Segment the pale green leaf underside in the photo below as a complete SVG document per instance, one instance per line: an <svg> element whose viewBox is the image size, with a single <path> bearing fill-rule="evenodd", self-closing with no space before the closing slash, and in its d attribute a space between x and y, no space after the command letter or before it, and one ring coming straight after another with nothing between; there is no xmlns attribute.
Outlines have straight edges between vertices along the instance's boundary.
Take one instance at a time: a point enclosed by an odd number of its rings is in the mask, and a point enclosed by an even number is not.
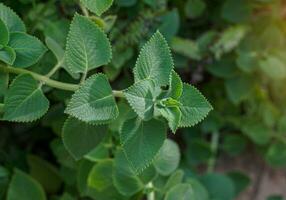
<svg viewBox="0 0 286 200"><path fill-rule="evenodd" d="M183 83L179 75L173 70L171 75L171 79L169 87L168 96L169 97L174 98L172 99L177 99L182 95L183 89Z"/></svg>
<svg viewBox="0 0 286 200"><path fill-rule="evenodd" d="M20 200L18 199L25 200L46 200L46 197L43 189L41 185L35 180L30 176L25 173L20 171L21 170L15 170L10 183L7 195L7 200Z"/></svg>
<svg viewBox="0 0 286 200"><path fill-rule="evenodd" d="M87 18L76 14L71 24L70 29L68 36L66 50L66 59L67 65L71 70L72 72L77 73L85 73L90 70L99 67L108 63L111 59L112 54L111 47L110 43L105 33L95 23L91 21Z"/></svg>
<svg viewBox="0 0 286 200"><path fill-rule="evenodd" d="M98 123L96 124L106 123L114 119L118 116L118 109L114 97L112 93L112 89L105 75L101 74L96 74L87 79L79 89L75 92L66 109L64 112L80 120L90 123Z"/></svg>
<svg viewBox="0 0 286 200"><path fill-rule="evenodd" d="M24 74L17 77L10 86L4 100L4 119L9 121L22 122L29 122L38 119L46 113L49 107L49 101L44 95L39 84L31 75Z"/></svg>
<svg viewBox="0 0 286 200"><path fill-rule="evenodd" d="M34 37L25 33L17 32L13 33L11 33L10 37L9 46L15 50L16 54L16 58L13 64L13 66L21 68L25 68L30 66L34 64L39 61L39 60L44 54L47 50L45 46L43 45L41 41Z"/></svg>
<svg viewBox="0 0 286 200"><path fill-rule="evenodd" d="M141 81L136 83L124 91L124 94L128 102L133 109L139 116L140 118L145 119L150 119L153 115L154 107L154 103L152 91L152 82L148 80L144 80L146 81Z"/></svg>
<svg viewBox="0 0 286 200"><path fill-rule="evenodd" d="M159 110L161 114L168 122L168 124L173 133L175 133L177 129L178 128L181 121L182 115L182 114L179 108L177 107L165 107L163 108L159 108Z"/></svg>
<svg viewBox="0 0 286 200"><path fill-rule="evenodd" d="M82 3L91 11L100 16L103 13L109 9L113 2L113 0L81 0Z"/></svg>
<svg viewBox="0 0 286 200"><path fill-rule="evenodd" d="M88 124L84 122L78 120L74 118L70 117L66 121L63 128L62 135L63 143L70 154L77 160L81 159L83 156L87 154L95 148L97 147L97 146L102 140L106 133L106 127L104 126L100 126Z"/></svg>
<svg viewBox="0 0 286 200"><path fill-rule="evenodd" d="M136 65L134 69L135 83L141 80L148 79L152 80L157 86L162 86L168 84L170 79L170 75L174 65L168 45L166 41L160 32L156 32L152 37L143 47L137 60Z"/></svg>
<svg viewBox="0 0 286 200"><path fill-rule="evenodd" d="M8 7L1 3L0 4L0 19L5 23L9 30L9 32L26 32L26 29L24 24L17 14L12 10Z"/></svg>
<svg viewBox="0 0 286 200"><path fill-rule="evenodd" d="M138 119L134 118L125 122L120 132L120 141L127 158L129 161L133 170L137 173L142 172L145 168L151 164L159 150L162 146L166 137L166 128L164 123L158 120L153 119L149 121L141 121L138 117Z"/></svg>
<svg viewBox="0 0 286 200"><path fill-rule="evenodd" d="M194 87L190 85L184 83L183 87L183 91L182 95L179 99L179 100L182 105L180 106L181 114L182 112L181 122L179 126L180 127L190 127L195 125L204 119L207 115L212 109L212 107L210 104L202 94Z"/></svg>
<svg viewBox="0 0 286 200"><path fill-rule="evenodd" d="M143 189L144 185L140 179L134 172L130 166L128 165L128 161L123 151L121 149L116 153L115 157L113 175L113 181L115 186L119 192L123 195L127 196L131 196Z"/></svg>
<svg viewBox="0 0 286 200"><path fill-rule="evenodd" d="M0 17L0 45L5 46L8 44L9 40L9 31L6 25L1 19Z"/></svg>
<svg viewBox="0 0 286 200"><path fill-rule="evenodd" d="M14 50L15 49L13 49L10 47L6 46L1 49L0 50L0 60L10 65L12 65L14 62L16 58L16 54Z"/></svg>
<svg viewBox="0 0 286 200"><path fill-rule="evenodd" d="M178 146L176 143L169 139L166 139L155 160L154 161L154 165L156 169L158 172L159 173L164 176L168 176L169 175L176 170L179 164L180 158L180 151Z"/></svg>

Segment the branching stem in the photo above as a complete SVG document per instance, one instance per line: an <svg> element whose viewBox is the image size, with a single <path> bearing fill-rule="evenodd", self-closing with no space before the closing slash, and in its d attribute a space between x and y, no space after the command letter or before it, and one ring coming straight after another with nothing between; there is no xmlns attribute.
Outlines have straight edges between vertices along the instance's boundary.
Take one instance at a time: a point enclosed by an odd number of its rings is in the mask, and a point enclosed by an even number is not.
<svg viewBox="0 0 286 200"><path fill-rule="evenodd" d="M45 84L51 87L63 90L71 91L75 91L79 88L79 84L74 84L66 83L50 79L48 75L51 75L57 70L58 66L56 65L52 71L48 73L49 74L45 76L28 70L19 68L12 67L10 66L0 65L0 71L7 72L5 73L22 74L28 74L32 76L34 78L39 81L43 84ZM113 93L113 94L115 97L124 98L123 92L121 91L114 90Z"/></svg>

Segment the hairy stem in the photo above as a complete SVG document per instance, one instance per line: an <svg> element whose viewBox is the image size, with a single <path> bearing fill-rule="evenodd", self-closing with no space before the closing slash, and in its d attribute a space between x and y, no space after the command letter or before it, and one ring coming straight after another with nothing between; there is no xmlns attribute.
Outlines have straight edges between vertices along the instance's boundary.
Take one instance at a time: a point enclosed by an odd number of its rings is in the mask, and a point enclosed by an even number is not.
<svg viewBox="0 0 286 200"><path fill-rule="evenodd" d="M215 133L212 133L211 143L211 147L212 155L208 162L208 167L207 171L209 172L213 172L213 171L215 167L217 153L219 140L219 133L217 132L213 132Z"/></svg>
<svg viewBox="0 0 286 200"><path fill-rule="evenodd" d="M59 61L51 70L51 71L45 76L49 78L50 77L53 75L61 68L63 61Z"/></svg>
<svg viewBox="0 0 286 200"><path fill-rule="evenodd" d="M1 65L0 63L0 71L7 72L5 73L22 74L28 74L32 76L35 79L39 81L43 84L45 84L51 87L63 90L71 91L75 91L79 88L79 84L74 84L66 83L50 79L49 76L45 76L28 70L24 69L7 66ZM123 98L124 98L124 95L122 91L113 90L113 93L114 97ZM48 74L48 75L54 73L52 71L56 71L57 69L56 70L57 64ZM0 107L1 109L1 105Z"/></svg>
<svg viewBox="0 0 286 200"><path fill-rule="evenodd" d="M155 200L155 193L156 192L152 191L151 192L147 194L147 200ZM153 188L153 183L151 182L150 181L147 185L148 188Z"/></svg>

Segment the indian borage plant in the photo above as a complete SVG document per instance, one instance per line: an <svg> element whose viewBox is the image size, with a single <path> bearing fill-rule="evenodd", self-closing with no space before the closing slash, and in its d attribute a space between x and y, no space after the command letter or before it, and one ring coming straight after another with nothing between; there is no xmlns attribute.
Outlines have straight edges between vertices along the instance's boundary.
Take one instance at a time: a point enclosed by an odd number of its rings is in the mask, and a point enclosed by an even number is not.
<svg viewBox="0 0 286 200"><path fill-rule="evenodd" d="M98 191L109 191L109 187L103 175L110 170L115 170L111 178L118 193L116 199L121 195L125 196L122 200L141 191L147 186L152 188L153 167L161 174L169 174L170 169L174 171L172 163L165 163L162 150L178 148L170 140L166 139L167 124L174 134L179 127L191 127L204 119L212 108L203 95L195 88L187 83L183 83L179 76L173 69L174 65L168 45L161 33L157 31L143 47L139 55L133 71L135 84L121 91L113 90L107 77L101 73L92 74L94 70L109 63L112 58L112 52L111 45L106 34L92 19L84 6L83 10L85 15L75 14L70 26L70 30L67 39L65 52L52 38L46 38L47 48L57 57L57 63L50 72L45 75L36 73L26 68L38 62L47 50L44 44L36 38L26 33L25 25L13 11L4 5L0 3L0 52L1 90L0 95L4 96L4 101L0 108L2 120L14 122L32 122L42 117L49 110L49 101L42 89L45 85L52 88L70 91L74 92L66 107L65 112L69 117L66 121L62 130L62 139L65 147L75 160L92 157L94 161L102 160L93 167L87 180L90 185ZM64 83L50 78L61 68L65 69L73 77L81 76L81 81L77 84ZM15 189L19 180L28 179L26 174L16 169L8 191L7 199L12 199L18 195ZM83 0L83 5L99 16L111 5L113 1L106 1L102 4L95 1L92 5ZM119 134L114 134L111 130L113 126L118 126ZM183 185L185 193L190 194L189 185ZM127 100L128 104L122 103L126 100L117 102L115 98L122 98ZM10 73L17 75L9 85L11 78ZM126 178L130 181L128 186L124 186ZM33 186L35 182L25 180ZM43 196L39 190L38 195ZM118 108L118 102L122 109ZM153 199L152 194L149 199Z"/></svg>

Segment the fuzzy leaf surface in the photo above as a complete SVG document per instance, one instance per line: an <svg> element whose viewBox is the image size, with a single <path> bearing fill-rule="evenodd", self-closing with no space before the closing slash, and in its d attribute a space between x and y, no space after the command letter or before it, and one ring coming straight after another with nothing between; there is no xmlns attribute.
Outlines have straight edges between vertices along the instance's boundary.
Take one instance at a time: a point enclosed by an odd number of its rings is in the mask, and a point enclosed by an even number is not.
<svg viewBox="0 0 286 200"><path fill-rule="evenodd" d="M46 200L46 197L43 189L41 185L35 180L27 174L19 170L15 170L14 174L10 183L7 195L7 200L20 200L18 199L25 200Z"/></svg>
<svg viewBox="0 0 286 200"><path fill-rule="evenodd" d="M125 122L120 133L120 141L127 158L129 161L133 169L137 174L143 171L146 167L150 165L154 159L156 155L162 146L165 140L166 136L166 128L164 123L158 120L153 119L149 121L143 121L138 118L134 118Z"/></svg>
<svg viewBox="0 0 286 200"><path fill-rule="evenodd" d="M13 66L21 68L25 68L30 66L34 64L39 61L39 60L44 54L47 50L45 46L43 45L41 41L34 37L25 33L17 32L13 33L11 33L10 36L9 46L15 50L16 54L16 58L13 64Z"/></svg>
<svg viewBox="0 0 286 200"><path fill-rule="evenodd" d="M12 10L8 7L1 3L0 4L0 19L5 23L8 28L9 32L26 32L26 29L24 24L17 14Z"/></svg>
<svg viewBox="0 0 286 200"><path fill-rule="evenodd" d="M110 43L106 35L101 28L87 18L76 14L71 24L70 29L67 40L66 53L66 58L67 66L75 73L85 73L90 70L101 66L107 64L111 60L111 56L112 52Z"/></svg>
<svg viewBox="0 0 286 200"><path fill-rule="evenodd" d="M184 83L183 87L183 91L182 95L179 99L179 100L182 105L180 105L180 109L182 113L182 115L181 122L179 126L182 127L189 127L193 126L203 120L212 109L212 107L210 104L202 94L194 87L190 85Z"/></svg>
<svg viewBox="0 0 286 200"><path fill-rule="evenodd" d="M71 117L66 120L66 121L63 128L62 135L63 142L66 148L73 157L77 160L81 159L85 154L87 154L99 145L103 138L106 134L106 127L104 126L100 126L89 124L86 123Z"/></svg>
<svg viewBox="0 0 286 200"><path fill-rule="evenodd" d="M6 46L8 44L9 40L9 31L6 25L1 19L0 17L0 45Z"/></svg>
<svg viewBox="0 0 286 200"><path fill-rule="evenodd" d="M49 101L44 95L39 84L32 76L25 74L20 75L13 81L8 90L4 100L4 119L9 121L22 122L30 122L38 119L46 113L49 107Z"/></svg>
<svg viewBox="0 0 286 200"><path fill-rule="evenodd" d="M143 47L137 60L136 65L134 69L135 82L146 79L150 79L154 82L156 86L161 86L169 84L170 75L174 65L171 55L170 50L166 41L160 32L156 32L152 37Z"/></svg>
<svg viewBox="0 0 286 200"><path fill-rule="evenodd" d="M10 65L12 65L14 62L16 58L16 54L14 50L15 49L13 49L10 47L6 46L1 49L0 50L0 60Z"/></svg>
<svg viewBox="0 0 286 200"><path fill-rule="evenodd" d="M99 124L108 122L118 117L118 109L114 98L112 93L112 89L105 75L101 74L97 74L92 76L84 82L82 86L75 92L66 109L65 112L70 115L76 118L85 122L91 123L95 123Z"/></svg>
<svg viewBox="0 0 286 200"><path fill-rule="evenodd" d="M103 13L109 9L113 2L113 0L81 0L84 5L91 11L95 13L95 14L99 16Z"/></svg>

